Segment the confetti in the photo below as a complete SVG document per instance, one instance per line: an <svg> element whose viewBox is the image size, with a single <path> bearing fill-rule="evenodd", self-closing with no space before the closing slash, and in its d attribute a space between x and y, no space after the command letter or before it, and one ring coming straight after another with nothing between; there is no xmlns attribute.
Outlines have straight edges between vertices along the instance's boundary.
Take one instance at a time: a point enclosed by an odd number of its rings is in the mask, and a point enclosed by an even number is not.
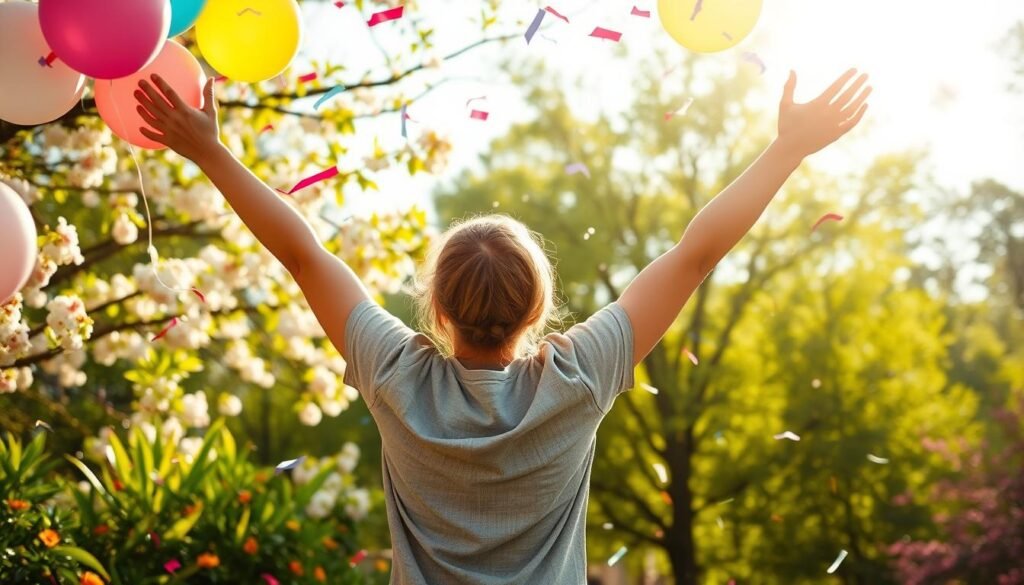
<svg viewBox="0 0 1024 585"><path fill-rule="evenodd" d="M265 581L267 585L280 585L278 580L273 576L266 573L261 574L261 578Z"/></svg>
<svg viewBox="0 0 1024 585"><path fill-rule="evenodd" d="M159 548L161 545L161 540L159 535L154 531L150 531L148 535L155 548Z"/></svg>
<svg viewBox="0 0 1024 585"><path fill-rule="evenodd" d="M652 464L655 472L658 477L660 483L664 484L668 482L668 477L667 470L664 464L656 462Z"/></svg>
<svg viewBox="0 0 1024 585"><path fill-rule="evenodd" d="M605 530L610 530L614 527L612 523L610 522L606 522L602 524L602 528Z"/></svg>
<svg viewBox="0 0 1024 585"><path fill-rule="evenodd" d="M176 559L172 559L163 564L163 566L166 572L173 574L182 566L180 561Z"/></svg>
<svg viewBox="0 0 1024 585"><path fill-rule="evenodd" d="M173 317L167 325L151 339L151 342L155 342L163 337L174 327L178 324L178 317Z"/></svg>
<svg viewBox="0 0 1024 585"><path fill-rule="evenodd" d="M44 67L52 68L52 63L56 58L56 54L51 51L48 55L39 59L38 62L41 67L46 66Z"/></svg>
<svg viewBox="0 0 1024 585"><path fill-rule="evenodd" d="M720 530L724 530L724 522L721 516L716 517L716 524Z"/></svg>
<svg viewBox="0 0 1024 585"><path fill-rule="evenodd" d="M763 61L755 52L746 51L741 54L741 59L746 62L758 66L760 69L760 73L763 75L766 71L767 67Z"/></svg>
<svg viewBox="0 0 1024 585"><path fill-rule="evenodd" d="M369 28L385 22L400 19L403 15L404 9L404 5L399 6L372 14L370 19L366 22Z"/></svg>
<svg viewBox="0 0 1024 585"><path fill-rule="evenodd" d="M546 35L542 34L540 36L541 38L554 44L558 44L558 41Z"/></svg>
<svg viewBox="0 0 1024 585"><path fill-rule="evenodd" d="M867 458L870 462L881 465L889 464L889 458L880 457L872 454L867 454Z"/></svg>
<svg viewBox="0 0 1024 585"><path fill-rule="evenodd" d="M366 557L368 553L364 548L353 555L349 561L350 567L354 567Z"/></svg>
<svg viewBox="0 0 1024 585"><path fill-rule="evenodd" d="M697 16L701 11L703 6L703 0L697 0L690 18L691 21L694 21Z"/></svg>
<svg viewBox="0 0 1024 585"><path fill-rule="evenodd" d="M607 563L609 567L613 566L626 554L628 550L626 546L622 546L608 559Z"/></svg>
<svg viewBox="0 0 1024 585"><path fill-rule="evenodd" d="M842 549L832 564L827 570L827 574L833 574L839 567L847 556L848 552L844 549Z"/></svg>
<svg viewBox="0 0 1024 585"><path fill-rule="evenodd" d="M813 233L820 225L826 221L830 220L835 221L840 221L844 219L844 216L834 213L827 213L816 221L812 228L811 232Z"/></svg>
<svg viewBox="0 0 1024 585"><path fill-rule="evenodd" d="M641 17L644 18L649 18L651 13L649 10L640 10L637 6L633 5L630 15Z"/></svg>
<svg viewBox="0 0 1024 585"><path fill-rule="evenodd" d="M590 173L588 168L585 164L580 162L570 164L565 167L565 173L568 175L572 175L577 173L581 173L589 179L590 177Z"/></svg>
<svg viewBox="0 0 1024 585"><path fill-rule="evenodd" d="M193 294L199 298L201 302L206 303L206 298L204 294L198 289L194 287L191 287L190 290Z"/></svg>
<svg viewBox="0 0 1024 585"><path fill-rule="evenodd" d="M789 440L798 442L801 440L800 436L792 432L787 430L787 431L773 435L773 439L778 440L788 439Z"/></svg>
<svg viewBox="0 0 1024 585"><path fill-rule="evenodd" d="M722 34L727 40L732 41L733 39L733 37L728 33L723 31Z"/></svg>
<svg viewBox="0 0 1024 585"><path fill-rule="evenodd" d="M550 6L546 6L543 10L550 13L556 17L562 20L567 23L569 23L569 19Z"/></svg>
<svg viewBox="0 0 1024 585"><path fill-rule="evenodd" d="M261 16L262 14L261 12L255 9L250 7L247 7L237 13L237 16L241 16L246 13L251 12L257 16Z"/></svg>
<svg viewBox="0 0 1024 585"><path fill-rule="evenodd" d="M261 134L269 130L273 130L274 128L273 124L267 124L258 132Z"/></svg>
<svg viewBox="0 0 1024 585"><path fill-rule="evenodd" d="M546 11L542 9L539 9L535 17L527 29L524 36L527 44L529 45L540 26L545 16Z"/></svg>
<svg viewBox="0 0 1024 585"><path fill-rule="evenodd" d="M601 39L609 40L618 43L622 35L622 33L601 27L595 27L589 36Z"/></svg>
<svg viewBox="0 0 1024 585"><path fill-rule="evenodd" d="M300 180L292 189L286 192L277 189L278 192L286 195L290 195L298 191L318 182L329 179L339 174L338 166L333 166L325 170Z"/></svg>
<svg viewBox="0 0 1024 585"><path fill-rule="evenodd" d="M318 73L314 71L300 76L298 77L298 81L304 83L315 81L318 77Z"/></svg>
<svg viewBox="0 0 1024 585"><path fill-rule="evenodd" d="M670 119L675 116L685 115L690 107L694 101L694 97L689 97L683 104L680 108L672 112L667 112L664 118L666 121Z"/></svg>
<svg viewBox="0 0 1024 585"><path fill-rule="evenodd" d="M687 348L683 348L682 353L687 356L687 357L695 366L699 365L699 361L697 357Z"/></svg>
<svg viewBox="0 0 1024 585"><path fill-rule="evenodd" d="M487 120L489 116L489 112L473 109L470 114L470 118L483 121Z"/></svg>
<svg viewBox="0 0 1024 585"><path fill-rule="evenodd" d="M335 3L334 1L334 6L340 9L344 7L345 6L345 2L341 1L336 1Z"/></svg>
<svg viewBox="0 0 1024 585"><path fill-rule="evenodd" d="M670 506L674 503L669 493L665 491L660 491L660 495L662 499L665 504Z"/></svg>
<svg viewBox="0 0 1024 585"><path fill-rule="evenodd" d="M466 107L469 107L472 102L482 100L486 100L488 96L484 95L483 95L471 98L466 101Z"/></svg>
<svg viewBox="0 0 1024 585"><path fill-rule="evenodd" d="M228 77L224 75L219 75L214 78L214 82L220 83L218 82L223 82L228 80Z"/></svg>
<svg viewBox="0 0 1024 585"><path fill-rule="evenodd" d="M40 420L36 420L34 424L34 428L42 428L51 432L54 432L54 430L51 425L50 425L44 421Z"/></svg>
<svg viewBox="0 0 1024 585"><path fill-rule="evenodd" d="M659 391L656 387L646 383L641 383L640 386L642 389L654 395L658 395Z"/></svg>
<svg viewBox="0 0 1024 585"><path fill-rule="evenodd" d="M341 85L337 85L329 90L324 94L316 101L314 105L314 109L318 109L321 105L330 99L346 90L345 86Z"/></svg>
<svg viewBox="0 0 1024 585"><path fill-rule="evenodd" d="M295 459L283 461L275 467L275 474L279 474L285 471L293 469L299 466L305 461L306 457L307 456L303 455Z"/></svg>
<svg viewBox="0 0 1024 585"><path fill-rule="evenodd" d="M407 133L406 120L409 119L408 115L406 111L407 105L403 104L400 111L401 124L400 133L403 138L407 138Z"/></svg>

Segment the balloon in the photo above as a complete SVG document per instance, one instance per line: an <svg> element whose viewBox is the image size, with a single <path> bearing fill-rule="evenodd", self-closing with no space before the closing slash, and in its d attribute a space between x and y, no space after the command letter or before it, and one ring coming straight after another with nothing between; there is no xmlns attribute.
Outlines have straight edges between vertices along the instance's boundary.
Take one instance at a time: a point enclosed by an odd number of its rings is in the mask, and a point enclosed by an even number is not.
<svg viewBox="0 0 1024 585"><path fill-rule="evenodd" d="M135 73L154 59L167 36L170 20L170 5L168 0L39 0L39 13L42 30L47 42L59 58L72 68L88 76L100 79L115 79Z"/></svg>
<svg viewBox="0 0 1024 585"><path fill-rule="evenodd" d="M115 134L132 144L143 148L160 149L165 146L144 136L138 129L143 126L151 129L141 117L137 110L138 103L134 95L140 79L147 79L154 74L160 75L186 103L194 107L201 107L203 101L202 90L206 79L201 66L189 51L175 41L167 40L162 50L152 63L134 75L114 80L97 81L94 86L96 105L101 117Z"/></svg>
<svg viewBox="0 0 1024 585"><path fill-rule="evenodd" d="M662 25L675 41L684 47L699 53L708 53L721 51L737 45L750 33L757 21L761 10L762 0L658 0L658 12Z"/></svg>
<svg viewBox="0 0 1024 585"><path fill-rule="evenodd" d="M297 52L301 38L301 28L298 5L295 0L209 0L196 24L196 34L199 47L206 61L217 71L230 79L251 82L261 81L275 76L286 68Z"/></svg>
<svg viewBox="0 0 1024 585"><path fill-rule="evenodd" d="M0 306L11 298L25 285L36 263L37 245L37 234L32 217L27 206L18 194L5 184L0 183L0 254Z"/></svg>
<svg viewBox="0 0 1024 585"><path fill-rule="evenodd" d="M79 99L84 89L85 78L58 59L51 61L50 66L40 65L39 59L48 57L50 50L44 39L39 25L38 6L27 2L0 3L0 30L4 31L0 36L0 83L5 87L0 93L0 119L19 125L34 125L46 123L60 117L72 109Z"/></svg>
<svg viewBox="0 0 1024 585"><path fill-rule="evenodd" d="M171 0L171 19L168 37L174 37L184 32L194 24L205 4L207 0Z"/></svg>

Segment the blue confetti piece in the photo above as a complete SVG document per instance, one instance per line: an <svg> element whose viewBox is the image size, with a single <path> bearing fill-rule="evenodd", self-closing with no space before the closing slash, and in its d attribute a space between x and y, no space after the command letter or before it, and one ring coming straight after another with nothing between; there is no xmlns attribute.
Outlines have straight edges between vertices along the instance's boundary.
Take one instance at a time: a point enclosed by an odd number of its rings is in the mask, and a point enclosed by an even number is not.
<svg viewBox="0 0 1024 585"><path fill-rule="evenodd" d="M525 38L528 45L531 42L533 37L539 28L545 16L545 12L543 9L539 9L537 14L525 33Z"/></svg>
<svg viewBox="0 0 1024 585"><path fill-rule="evenodd" d="M400 115L401 119L401 135L403 138L407 138L407 130L406 121L407 119L406 106L404 103L401 107Z"/></svg>
<svg viewBox="0 0 1024 585"><path fill-rule="evenodd" d="M323 103L337 95L343 92L346 88L342 85L337 85L331 89L317 100L314 105L314 109L318 109Z"/></svg>
<svg viewBox="0 0 1024 585"><path fill-rule="evenodd" d="M307 457L303 455L298 458L284 461L278 464L275 468L275 474L279 474L285 471L293 469L297 467L302 464Z"/></svg>

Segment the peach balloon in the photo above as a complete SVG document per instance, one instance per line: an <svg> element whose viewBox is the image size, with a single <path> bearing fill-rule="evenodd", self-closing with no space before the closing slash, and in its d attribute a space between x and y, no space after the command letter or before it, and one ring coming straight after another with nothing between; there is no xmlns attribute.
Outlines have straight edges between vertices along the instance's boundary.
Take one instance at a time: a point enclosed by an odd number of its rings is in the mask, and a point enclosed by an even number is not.
<svg viewBox="0 0 1024 585"><path fill-rule="evenodd" d="M37 232L28 207L17 193L4 183L0 182L0 252L0 306L11 298L25 285L35 265L37 252Z"/></svg>
<svg viewBox="0 0 1024 585"><path fill-rule="evenodd" d="M138 103L134 95L140 80L145 79L151 82L150 76L154 74L161 76L188 105L199 108L203 100L202 91L206 77L200 65L187 49L174 41L168 40L154 61L133 75L113 80L96 80L94 87L96 105L101 117L116 135L136 146L149 149L163 149L163 145L147 138L140 131L140 127L150 128L137 111Z"/></svg>

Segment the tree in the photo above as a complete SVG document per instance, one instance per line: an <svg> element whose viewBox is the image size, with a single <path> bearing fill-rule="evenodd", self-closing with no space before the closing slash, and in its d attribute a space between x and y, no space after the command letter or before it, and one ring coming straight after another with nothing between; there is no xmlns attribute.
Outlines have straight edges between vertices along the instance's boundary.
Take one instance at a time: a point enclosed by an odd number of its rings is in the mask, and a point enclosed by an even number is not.
<svg viewBox="0 0 1024 585"><path fill-rule="evenodd" d="M855 174L834 179L803 168L758 226L698 290L676 325L641 365L640 389L623 395L602 426L592 480L592 528L592 554L605 554L623 544L661 549L678 584L726 582L729 578L768 583L820 582L829 563L843 547L852 554L840 573L849 584L891 582L885 548L888 538L909 531L930 534L924 501L895 510L890 499L909 492L918 497L932 472L919 433L969 433L973 396L947 381L940 366L948 340L939 335L943 322L939 305L907 280L905 233L918 214L906 195L915 182L916 157L890 154L870 163L854 162ZM576 118L551 79L532 71L520 78L538 115L494 142L476 170L467 171L436 197L443 221L486 210L512 213L553 243L567 312L579 321L613 298L640 269L675 242L703 203L737 176L765 142L774 116L751 106L756 84L750 70L720 71L696 58L663 80L652 65L631 82L637 96L627 113L590 122ZM827 211L840 211L846 219L809 234L814 221ZM802 436L800 444L772 440L785 429ZM587 164L589 176L564 172L575 161ZM687 113L669 117L689 97L695 99ZM903 473L920 466L924 473Z"/></svg>

